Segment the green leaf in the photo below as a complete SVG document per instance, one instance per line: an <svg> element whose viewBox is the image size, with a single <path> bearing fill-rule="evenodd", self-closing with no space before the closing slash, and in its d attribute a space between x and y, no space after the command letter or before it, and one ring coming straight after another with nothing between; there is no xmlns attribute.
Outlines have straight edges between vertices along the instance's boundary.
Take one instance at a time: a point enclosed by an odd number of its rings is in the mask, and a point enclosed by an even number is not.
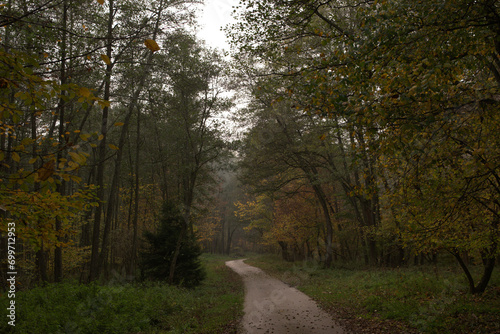
<svg viewBox="0 0 500 334"><path fill-rule="evenodd" d="M18 153L16 152L12 152L11 157L12 157L12 161L13 160L16 162L20 162L20 157Z"/></svg>
<svg viewBox="0 0 500 334"><path fill-rule="evenodd" d="M79 137L84 141L88 141L88 139L89 139L91 135L86 133L87 134L80 134Z"/></svg>

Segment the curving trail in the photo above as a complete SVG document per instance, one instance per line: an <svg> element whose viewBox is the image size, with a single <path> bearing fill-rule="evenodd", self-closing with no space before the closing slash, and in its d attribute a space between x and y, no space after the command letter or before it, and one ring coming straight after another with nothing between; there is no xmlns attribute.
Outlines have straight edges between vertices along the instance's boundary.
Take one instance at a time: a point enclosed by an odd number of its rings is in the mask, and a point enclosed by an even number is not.
<svg viewBox="0 0 500 334"><path fill-rule="evenodd" d="M272 334L344 334L345 332L329 315L318 307L314 301L304 294L280 281L269 276L260 269L247 265L242 260L226 261L226 265L243 277L246 290L244 308L245 315L242 321L243 334Z"/></svg>

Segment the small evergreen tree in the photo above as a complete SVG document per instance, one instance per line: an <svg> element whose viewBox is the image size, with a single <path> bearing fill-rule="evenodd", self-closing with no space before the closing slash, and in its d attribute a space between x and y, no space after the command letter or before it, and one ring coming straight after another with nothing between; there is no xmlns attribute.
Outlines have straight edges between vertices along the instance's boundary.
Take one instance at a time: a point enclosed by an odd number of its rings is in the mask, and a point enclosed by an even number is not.
<svg viewBox="0 0 500 334"><path fill-rule="evenodd" d="M142 279L164 280L168 282L171 262L180 236L183 232L185 222L182 214L172 203L166 202L163 206L160 217L160 223L156 232L147 232L143 235L146 240L146 246L141 252L141 261L140 266ZM181 242L180 252L176 263L173 281L171 283L188 287L198 286L205 277L206 273L200 262L201 249L192 235L186 235L185 232Z"/></svg>

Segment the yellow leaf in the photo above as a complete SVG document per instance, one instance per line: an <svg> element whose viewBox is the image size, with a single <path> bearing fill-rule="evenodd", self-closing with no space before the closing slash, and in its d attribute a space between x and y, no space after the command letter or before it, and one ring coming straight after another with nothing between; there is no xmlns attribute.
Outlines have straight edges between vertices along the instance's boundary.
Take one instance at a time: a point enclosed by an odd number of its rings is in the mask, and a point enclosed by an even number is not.
<svg viewBox="0 0 500 334"><path fill-rule="evenodd" d="M87 141L91 135L89 134L80 134L79 136L83 141Z"/></svg>
<svg viewBox="0 0 500 334"><path fill-rule="evenodd" d="M119 150L120 149L116 146L112 144L108 144L111 149L115 150Z"/></svg>
<svg viewBox="0 0 500 334"><path fill-rule="evenodd" d="M101 134L100 136L99 134L98 140L102 140L104 137L105 136Z"/></svg>
<svg viewBox="0 0 500 334"><path fill-rule="evenodd" d="M80 95L87 98L90 97L91 93L89 89L85 87L80 87L79 90L79 95Z"/></svg>
<svg viewBox="0 0 500 334"><path fill-rule="evenodd" d="M75 152L70 152L68 153L74 161L80 165L83 165L86 161L86 160L85 156L82 155Z"/></svg>
<svg viewBox="0 0 500 334"><path fill-rule="evenodd" d="M98 104L102 107L101 108L109 107L110 106L110 102L105 100L98 100Z"/></svg>
<svg viewBox="0 0 500 334"><path fill-rule="evenodd" d="M78 183L82 181L82 178L75 175L70 175L71 180L73 180L73 181Z"/></svg>
<svg viewBox="0 0 500 334"><path fill-rule="evenodd" d="M118 126L122 126L125 124L122 122L117 122L113 125Z"/></svg>
<svg viewBox="0 0 500 334"><path fill-rule="evenodd" d="M101 54L101 57L104 62L108 65L112 64L111 63L110 59L107 55Z"/></svg>
<svg viewBox="0 0 500 334"><path fill-rule="evenodd" d="M11 156L12 157L12 161L13 160L16 162L20 162L20 157L18 153L17 152L13 152Z"/></svg>
<svg viewBox="0 0 500 334"><path fill-rule="evenodd" d="M68 166L70 167L66 170L68 171L73 170L79 168L79 165L73 161L68 161Z"/></svg>
<svg viewBox="0 0 500 334"><path fill-rule="evenodd" d="M55 170L55 161L53 160L51 160L46 163L39 169L37 173L38 175L38 179L41 181L45 181L49 179L51 177Z"/></svg>
<svg viewBox="0 0 500 334"><path fill-rule="evenodd" d="M32 164L37 161L37 159L39 158L35 157L29 160L29 164Z"/></svg>
<svg viewBox="0 0 500 334"><path fill-rule="evenodd" d="M144 43L148 49L149 49L153 52L160 50L160 47L158 45L154 40L150 39L146 39Z"/></svg>

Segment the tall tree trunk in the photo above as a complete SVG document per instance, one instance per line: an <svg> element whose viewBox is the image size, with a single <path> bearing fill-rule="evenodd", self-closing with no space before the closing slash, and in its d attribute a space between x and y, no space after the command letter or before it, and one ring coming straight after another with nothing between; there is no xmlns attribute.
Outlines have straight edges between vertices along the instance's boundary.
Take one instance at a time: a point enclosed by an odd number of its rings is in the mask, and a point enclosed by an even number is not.
<svg viewBox="0 0 500 334"><path fill-rule="evenodd" d="M66 69L67 41L67 35L66 30L67 26L68 6L68 1L66 0L63 3L62 32L61 45L61 53L60 84L65 85L67 80ZM59 123L59 140L60 148L57 154L56 165L62 158L62 149L66 144L65 139L65 105L66 103L64 99L66 93L63 89L61 93L61 97L59 101L58 109ZM55 247L54 254L54 278L55 282L61 282L63 274L62 247L59 245ZM62 242L63 236L60 235L62 229L61 218L56 217L55 227L57 235L58 242ZM57 187L57 191L62 195L65 196L65 182L63 179Z"/></svg>
<svg viewBox="0 0 500 334"><path fill-rule="evenodd" d="M230 231L230 226L228 226L227 231L228 234L226 246L226 250L225 254L228 255L230 255L232 240L233 235L236 230L236 228L234 228L231 230Z"/></svg>
<svg viewBox="0 0 500 334"><path fill-rule="evenodd" d="M355 195L358 200L361 213L358 217L361 229L361 241L363 245L363 249L365 254L365 263L374 265L378 263L378 258L376 241L371 234L366 231L366 228L371 228L377 226L376 213L373 202L374 201L362 193ZM364 183L361 182L360 171L356 168L353 172L354 183L355 183L357 189L361 189L364 192L371 191L373 186L373 173L369 159L363 154L361 160L364 166ZM351 145L361 145L363 151L368 150L361 130L353 127L350 136ZM353 133L356 134L357 140L354 137Z"/></svg>
<svg viewBox="0 0 500 334"><path fill-rule="evenodd" d="M220 246L218 251L222 254L225 254L227 248L226 245L226 239L225 237L227 232L229 238L229 228L226 228L227 223L227 219L226 210L224 207L224 211L222 213L221 222L222 222L220 234L220 239L221 241Z"/></svg>
<svg viewBox="0 0 500 334"><path fill-rule="evenodd" d="M101 224L104 202L104 173L107 147L107 135L109 106L104 106L101 124L101 135L103 136L98 149L97 175L96 179L98 188L97 193L98 201L98 205L95 210L95 214L93 230L91 258L90 268L89 281L94 281L99 277L100 273L99 249ZM112 35L114 11L114 0L109 0L108 7L109 5L107 39L106 54L110 60L112 56L112 49L113 35ZM113 66L111 62L106 65L106 70L103 99L109 101L111 86L111 78Z"/></svg>
<svg viewBox="0 0 500 334"><path fill-rule="evenodd" d="M136 144L136 154L135 158L136 162L135 169L135 191L134 195L135 201L134 209L133 228L133 236L132 245L130 273L132 274L135 272L136 266L137 248L138 242L137 238L138 234L138 223L139 197L139 181L140 179L139 174L140 170L139 166L140 152L140 108L137 108Z"/></svg>
<svg viewBox="0 0 500 334"><path fill-rule="evenodd" d="M43 240L42 239L40 249L37 251L36 256L36 261L38 272L37 271L38 277L42 283L42 284L46 284L48 282L47 267L47 257L46 259L47 252L45 251L44 244Z"/></svg>
<svg viewBox="0 0 500 334"><path fill-rule="evenodd" d="M44 248L44 243L42 238L40 249L36 253L35 257L36 269L37 269L36 274L38 279L44 284L48 281L47 269L46 252ZM31 113L31 138L35 141L37 137L36 112ZM35 157L37 156L37 149L36 145L32 145L32 156ZM40 191L40 183L36 182L34 185L34 192ZM36 161L34 165L35 170L41 166L40 162Z"/></svg>
<svg viewBox="0 0 500 334"><path fill-rule="evenodd" d="M115 166L111 186L109 192L109 197L102 241L102 246L99 260L101 268L107 261L109 245L109 237L112 221L118 201L118 195L119 181L121 178L121 167L123 155L123 151L127 133L131 117L135 108L137 108L137 103L145 85L146 81L150 74L153 58L153 52L148 49L145 53L146 62L141 71L141 76L128 106L128 110L120 136L117 153L115 161ZM163 1L159 7L153 35L153 39L156 39L159 30L163 7Z"/></svg>
<svg viewBox="0 0 500 334"><path fill-rule="evenodd" d="M322 212L325 220L326 236L326 247L325 266L329 267L332 265L333 257L333 249L332 245L333 235L333 227L330 214L328 207L328 200L326 197L326 195L320 185L315 182L311 182L313 189L322 209Z"/></svg>

